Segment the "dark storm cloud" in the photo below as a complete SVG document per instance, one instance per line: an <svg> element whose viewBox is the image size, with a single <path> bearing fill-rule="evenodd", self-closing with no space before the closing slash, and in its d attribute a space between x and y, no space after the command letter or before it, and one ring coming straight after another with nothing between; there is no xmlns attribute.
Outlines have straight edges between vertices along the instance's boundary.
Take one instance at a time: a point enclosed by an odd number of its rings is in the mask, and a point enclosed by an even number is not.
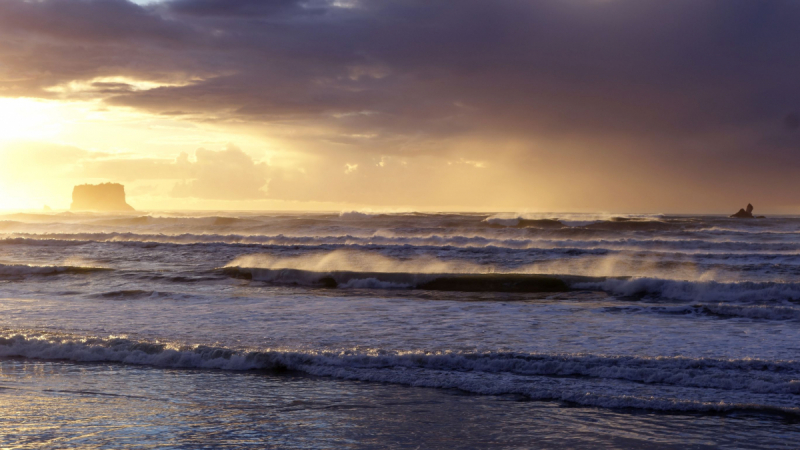
<svg viewBox="0 0 800 450"><path fill-rule="evenodd" d="M137 5L123 0L66 0L36 1L0 0L0 95L13 96L54 97L53 93L45 89L73 81L87 81L98 77L129 76L141 79L163 81L185 76L189 73L204 74L207 63L189 52L201 44L203 37L188 24L167 19Z"/></svg>
<svg viewBox="0 0 800 450"><path fill-rule="evenodd" d="M367 151L396 152L412 138L433 140L467 136L502 139L593 139L599 152L614 153L614 140L622 136L632 145L675 167L698 152L716 156L721 149L744 163L773 153L794 164L798 159L799 136L787 119L800 107L800 26L800 2L733 0L497 0L493 1L353 0L176 0L142 7L122 0L47 0L32 2L0 0L0 95L54 96L46 88L69 81L116 75L156 81L184 80L180 85L138 91L122 85L95 85L94 93L112 105L130 106L165 115L178 112L211 119L262 122L290 121L327 130L329 140ZM742 137L735 143L718 137L733 133ZM351 135L372 137L349 141Z"/></svg>
<svg viewBox="0 0 800 450"><path fill-rule="evenodd" d="M338 8L334 3L279 0L179 0L145 8L122 0L49 0L33 2L5 0L0 4L4 43L27 47L29 56L56 46L64 55L46 54L53 70L80 62L89 75L110 64L124 74L119 59L148 45L160 48L131 75L144 76L148 67L190 74L207 62L213 71L239 75L157 93L151 107L164 103L189 101L206 87L213 103L202 107L230 108L244 113L265 111L271 115L300 110L315 112L373 107L391 114L442 106L438 114L455 113L457 102L504 111L503 120L512 119L516 113L541 111L546 106L568 114L565 127L617 125L627 129L624 123L669 119L665 126L691 127L699 116L724 122L748 119L781 102L791 110L799 98L794 86L800 63L791 53L800 42L796 25L800 10L795 2L623 1L557 0L524 2L520 1L357 1ZM153 92L116 100L136 104L140 98L153 98ZM193 52L195 64L186 64L183 51ZM274 102L280 95L293 99ZM734 102L748 109L728 107Z"/></svg>
<svg viewBox="0 0 800 450"><path fill-rule="evenodd" d="M137 39L162 42L179 39L183 33L183 27L168 22L135 4L124 0L56 0L34 1L3 0L0 21L5 31L16 31L24 34L18 37L29 37L44 36L72 41L81 41L92 44L102 44L111 41L122 41Z"/></svg>
<svg viewBox="0 0 800 450"><path fill-rule="evenodd" d="M790 130L796 130L800 128L800 115L796 112L792 112L787 115L784 119L784 123L786 127Z"/></svg>
<svg viewBox="0 0 800 450"><path fill-rule="evenodd" d="M279 15L311 13L322 10L308 6L304 6L296 0L272 0L264 1L242 0L175 0L166 4L167 9L171 12L179 14L213 17L228 17L232 16L247 17L258 17Z"/></svg>

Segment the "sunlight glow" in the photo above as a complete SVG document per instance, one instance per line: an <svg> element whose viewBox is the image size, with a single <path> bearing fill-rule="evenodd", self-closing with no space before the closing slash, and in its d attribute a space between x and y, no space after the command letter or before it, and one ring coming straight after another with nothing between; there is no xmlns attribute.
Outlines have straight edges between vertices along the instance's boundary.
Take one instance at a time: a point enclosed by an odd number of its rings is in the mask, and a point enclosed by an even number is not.
<svg viewBox="0 0 800 450"><path fill-rule="evenodd" d="M24 98L0 98L0 143L17 140L47 139L56 136L62 129L62 125L65 119L63 105L57 102Z"/></svg>
<svg viewBox="0 0 800 450"><path fill-rule="evenodd" d="M175 82L161 82L136 79L128 77L117 76L115 77L100 77L89 80L75 80L59 85L49 87L45 89L46 91L60 94L76 94L84 92L93 93L100 91L112 89L120 92L131 91L143 91L163 87L176 87L190 85L194 80Z"/></svg>

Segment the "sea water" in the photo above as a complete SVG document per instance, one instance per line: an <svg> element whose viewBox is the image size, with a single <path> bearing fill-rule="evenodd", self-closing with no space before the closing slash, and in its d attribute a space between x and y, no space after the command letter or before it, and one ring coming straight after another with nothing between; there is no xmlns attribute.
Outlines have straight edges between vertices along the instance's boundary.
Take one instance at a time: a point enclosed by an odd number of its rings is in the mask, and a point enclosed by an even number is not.
<svg viewBox="0 0 800 450"><path fill-rule="evenodd" d="M418 448L636 448L796 448L800 437L800 218L734 219L712 216L537 214L283 214L227 213L76 214L16 214L0 217L0 444L9 448Z"/></svg>

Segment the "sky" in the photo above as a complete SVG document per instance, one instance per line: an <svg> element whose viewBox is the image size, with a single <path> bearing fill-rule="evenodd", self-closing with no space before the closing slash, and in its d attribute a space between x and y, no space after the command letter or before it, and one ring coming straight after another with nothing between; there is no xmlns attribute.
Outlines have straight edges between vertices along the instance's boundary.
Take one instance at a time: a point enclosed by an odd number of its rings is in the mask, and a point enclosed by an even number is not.
<svg viewBox="0 0 800 450"><path fill-rule="evenodd" d="M124 183L130 204L141 210L302 210L731 213L752 202L756 213L800 214L800 2L736 0L199 0L140 1L114 0L0 0L0 209L68 209L74 184L109 182Z"/></svg>

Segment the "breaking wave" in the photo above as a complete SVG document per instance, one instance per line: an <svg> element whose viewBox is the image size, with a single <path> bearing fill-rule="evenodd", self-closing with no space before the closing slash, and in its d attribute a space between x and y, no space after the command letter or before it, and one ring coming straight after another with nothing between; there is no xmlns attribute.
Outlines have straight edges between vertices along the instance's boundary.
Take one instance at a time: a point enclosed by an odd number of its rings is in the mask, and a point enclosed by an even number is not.
<svg viewBox="0 0 800 450"><path fill-rule="evenodd" d="M414 289L471 292L516 292L520 293L561 292L580 290L602 291L615 296L642 299L676 301L709 304L718 303L752 305L800 302L800 283L767 281L759 282L749 281L727 282L706 280L703 273L692 273L693 279L687 280L640 276L614 275L628 267L613 259L581 260L577 263L547 262L521 266L517 270L460 260L445 260L423 255L402 259L386 256L379 253L348 250L336 250L328 252L314 252L296 256L285 256L270 254L255 254L238 257L221 269L227 276L271 283L332 288ZM766 317L770 314L759 310L746 310L754 317L760 315ZM648 272L647 264L639 261L639 266L633 266L634 270Z"/></svg>
<svg viewBox="0 0 800 450"><path fill-rule="evenodd" d="M392 272L316 271L285 268L268 268L227 266L221 270L228 276L271 283L331 288L411 289L470 292L505 292L528 293L562 292L582 290L602 291L616 296L689 302L711 302L761 305L767 303L800 302L800 283L752 282L725 283L709 281L682 281L648 278L614 277L598 277L520 273L424 273ZM705 311L720 315L783 319L800 318L798 310L779 310L750 307L727 307L704 305Z"/></svg>
<svg viewBox="0 0 800 450"><path fill-rule="evenodd" d="M0 264L0 277L21 277L37 275L79 274L85 274L99 272L109 271L112 269L96 267L72 266L46 265L39 266L35 265L11 264Z"/></svg>
<svg viewBox="0 0 800 450"><path fill-rule="evenodd" d="M566 401L581 405L675 411L762 411L800 416L800 365L795 348L800 312L800 222L795 218L738 221L728 218L541 214L440 214L345 213L307 214L176 217L86 215L57 217L16 217L14 222L0 222L0 280L5 304L23 312L3 322L9 326L103 334L122 329L169 340L165 343L132 338L88 337L0 328L0 357L135 364L169 368L295 371L313 375L467 391L478 394L518 394L533 399ZM282 342L286 348L263 348L265 342ZM445 294L427 291L480 292L482 294ZM495 293L546 293L542 295L499 295ZM313 287L286 289L275 284Z"/></svg>
<svg viewBox="0 0 800 450"><path fill-rule="evenodd" d="M484 218L484 222L492 226L526 228L543 228L547 229L556 228L562 228L566 226L565 224L556 219L527 219L521 216L508 218L509 217L497 216Z"/></svg>
<svg viewBox="0 0 800 450"><path fill-rule="evenodd" d="M113 362L171 368L192 368L240 371L249 370L297 371L312 375L352 380L372 381L433 388L458 389L471 393L492 395L517 394L537 400L556 400L589 406L689 412L744 411L772 412L796 416L800 414L796 401L800 391L800 361L765 361L753 359L728 360L707 358L608 356L603 355L561 354L480 353L368 351L296 351L276 349L252 350L205 346L191 346L142 341L123 338L76 337L69 335L37 335L12 333L0 338L0 356L83 362Z"/></svg>
<svg viewBox="0 0 800 450"><path fill-rule="evenodd" d="M401 247L406 246L422 247L426 246L464 248L504 248L524 250L578 250L590 252L627 251L653 251L720 256L760 254L798 256L800 252L800 244L792 242L713 241L697 239L641 239L630 237L615 239L592 239L540 237L510 237L425 233L397 236L374 233L367 235L341 234L312 235L214 234L155 234L124 232L98 233L50 233L38 234L16 233L0 239L0 245L72 246L96 243L116 243L136 245L162 244L167 245L214 244L266 246L300 246L309 247L327 245L350 246L365 246L372 245Z"/></svg>
<svg viewBox="0 0 800 450"><path fill-rule="evenodd" d="M592 278L586 277L538 275L540 274L490 273L481 274L445 273L360 272L338 271L318 272L293 269L278 269L227 267L222 269L228 276L280 284L291 284L329 288L413 289L443 291L474 292L506 292L529 293L564 292L571 290L570 283L584 282Z"/></svg>
<svg viewBox="0 0 800 450"><path fill-rule="evenodd" d="M367 219L379 216L384 214L379 213L356 211L342 211L339 215L340 218L346 220L358 220Z"/></svg>
<svg viewBox="0 0 800 450"><path fill-rule="evenodd" d="M556 217L533 213L517 214L501 213L484 218L484 222L490 225L508 227L525 227L558 228L568 227L572 228L595 227L601 227L620 230L639 229L666 228L667 222L662 221L663 215L636 214L632 215L590 214L561 214ZM685 225L684 221L677 221L676 225Z"/></svg>
<svg viewBox="0 0 800 450"><path fill-rule="evenodd" d="M420 256L410 259L391 258L380 254L356 251L338 250L333 252L308 254L300 256L283 257L267 254L248 255L237 258L221 269L227 276L281 284L292 284L331 288L378 288L382 287L448 291L477 292L562 292L570 290L570 284L596 282L602 279L581 276L532 274L497 271L493 267L462 261L447 261L428 256Z"/></svg>

